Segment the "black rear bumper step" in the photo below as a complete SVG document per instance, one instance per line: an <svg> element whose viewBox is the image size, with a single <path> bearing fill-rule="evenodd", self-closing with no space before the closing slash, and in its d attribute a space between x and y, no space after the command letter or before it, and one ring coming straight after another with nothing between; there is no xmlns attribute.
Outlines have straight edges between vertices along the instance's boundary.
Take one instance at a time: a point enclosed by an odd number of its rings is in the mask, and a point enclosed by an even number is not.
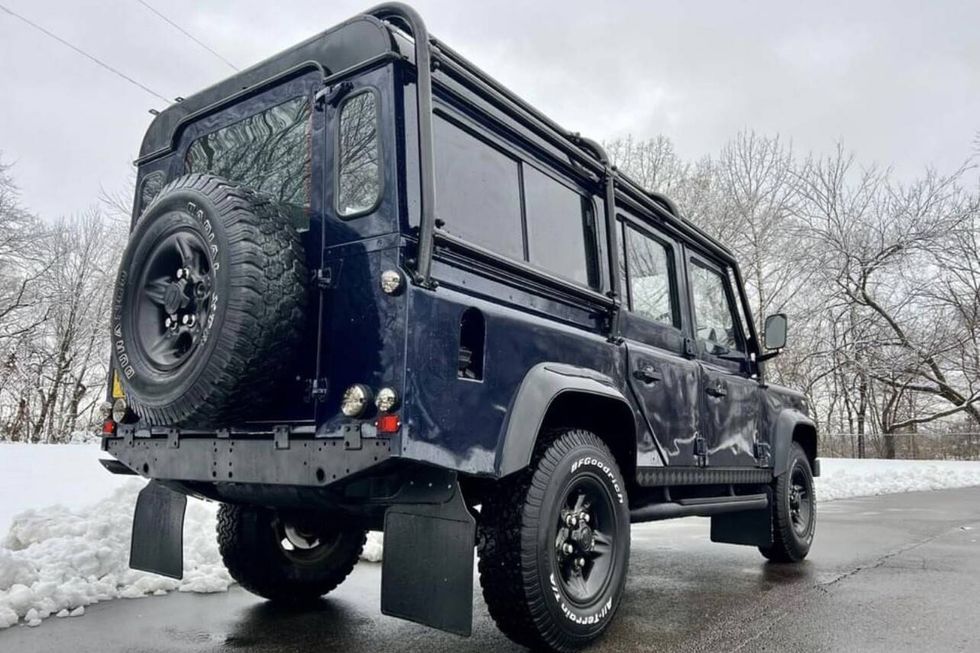
<svg viewBox="0 0 980 653"><path fill-rule="evenodd" d="M638 523L690 516L709 516L719 514L749 510L759 510L768 507L769 503L768 494L759 494L723 497L684 499L677 502L655 503L630 510L631 523Z"/></svg>
<svg viewBox="0 0 980 653"><path fill-rule="evenodd" d="M131 475L135 476L139 474L117 460L107 459L100 459L99 462L108 472L118 475Z"/></svg>

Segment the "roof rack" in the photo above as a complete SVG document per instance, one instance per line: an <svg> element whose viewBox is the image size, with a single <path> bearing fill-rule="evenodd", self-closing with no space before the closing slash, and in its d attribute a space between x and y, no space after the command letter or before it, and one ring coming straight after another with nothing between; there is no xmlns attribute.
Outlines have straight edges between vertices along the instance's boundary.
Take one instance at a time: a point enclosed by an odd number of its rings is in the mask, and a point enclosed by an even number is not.
<svg viewBox="0 0 980 653"><path fill-rule="evenodd" d="M430 36L423 20L416 10L402 2L389 2L377 6L364 13L394 25L413 39L417 79L417 112L421 177L421 208L419 248L415 272L417 284L431 286L430 274L435 232L435 172L433 148L432 106L433 68L437 67L531 129L552 146L595 175L605 184L607 230L612 240L611 247L616 248L615 199L617 190L672 223L677 229L702 242L707 242L725 258L732 260L729 249L701 229L683 218L675 203L664 195L643 188L635 181L615 168L600 144L579 134L567 131L446 44ZM616 270L610 270L613 296L620 294L619 281Z"/></svg>

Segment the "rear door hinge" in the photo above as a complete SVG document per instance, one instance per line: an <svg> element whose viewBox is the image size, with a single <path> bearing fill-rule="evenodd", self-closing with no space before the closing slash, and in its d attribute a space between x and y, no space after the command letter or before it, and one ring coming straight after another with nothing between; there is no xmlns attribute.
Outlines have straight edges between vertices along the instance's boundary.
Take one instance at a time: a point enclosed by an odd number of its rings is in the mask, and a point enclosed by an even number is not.
<svg viewBox="0 0 980 653"><path fill-rule="evenodd" d="M315 96L314 100L316 108L321 109L325 104L335 108L343 98L354 89L353 84L349 81L344 81L339 84L321 89Z"/></svg>
<svg viewBox="0 0 980 653"><path fill-rule="evenodd" d="M319 290L327 290L332 288L334 284L334 276L331 268L327 267L325 268L321 268L314 271L314 281Z"/></svg>

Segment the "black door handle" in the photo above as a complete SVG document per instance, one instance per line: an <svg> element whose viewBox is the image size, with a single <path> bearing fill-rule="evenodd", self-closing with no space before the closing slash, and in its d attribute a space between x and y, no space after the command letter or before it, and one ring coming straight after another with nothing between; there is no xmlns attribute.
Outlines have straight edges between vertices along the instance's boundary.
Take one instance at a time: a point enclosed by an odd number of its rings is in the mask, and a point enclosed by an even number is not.
<svg viewBox="0 0 980 653"><path fill-rule="evenodd" d="M727 395L727 389L723 383L719 382L708 386L706 389L707 394L713 397L723 397Z"/></svg>
<svg viewBox="0 0 980 653"><path fill-rule="evenodd" d="M647 364L641 366L634 370L633 374L634 378L648 384L661 380L661 376L653 365Z"/></svg>

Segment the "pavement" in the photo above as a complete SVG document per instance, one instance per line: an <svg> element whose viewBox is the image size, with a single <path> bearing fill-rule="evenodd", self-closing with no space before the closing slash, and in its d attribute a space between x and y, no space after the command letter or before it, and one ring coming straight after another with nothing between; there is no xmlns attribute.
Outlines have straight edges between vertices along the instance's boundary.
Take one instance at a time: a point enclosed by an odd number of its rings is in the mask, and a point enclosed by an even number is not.
<svg viewBox="0 0 980 653"><path fill-rule="evenodd" d="M630 576L623 605L606 635L591 651L715 652L720 651L882 651L980 651L980 491L980 487L835 501L819 504L816 540L807 561L799 565L767 564L754 548L709 543L708 520L694 518L634 526ZM473 637L466 640L379 614L380 564L360 563L346 583L316 606L300 610L278 608L235 587L227 594L205 595L180 594L91 605L82 618L50 619L37 628L20 626L0 631L0 653L36 652L109 653L118 651L174 653L234 652L381 651L467 652L522 651L497 632L477 591Z"/></svg>

